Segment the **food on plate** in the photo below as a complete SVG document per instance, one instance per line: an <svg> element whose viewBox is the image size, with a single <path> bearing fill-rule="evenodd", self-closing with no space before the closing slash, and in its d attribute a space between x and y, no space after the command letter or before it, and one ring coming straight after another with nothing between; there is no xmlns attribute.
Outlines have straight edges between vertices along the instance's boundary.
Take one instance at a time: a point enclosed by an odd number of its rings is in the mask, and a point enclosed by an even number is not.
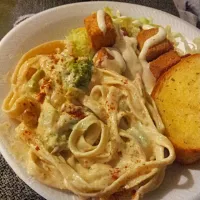
<svg viewBox="0 0 200 200"><path fill-rule="evenodd" d="M11 89L2 106L3 110L9 117L18 121L16 129L16 140L19 140L30 149L21 153L27 157L25 165L29 173L40 181L52 187L71 191L80 197L107 200L120 195L120 199L129 194L130 199L137 200L146 193L155 189L161 184L165 174L165 170L168 165L172 164L175 159L175 152L172 143L176 145L168 133L169 139L165 136L165 128L161 119L162 116L168 130L167 120L161 111L161 118L155 104L159 99L155 98L167 90L166 94L171 93L164 87L158 87L159 84L167 82L162 78L167 74L172 76L176 75L173 65L180 61L180 64L191 57L181 59L173 33L169 29L152 23L150 19L142 18L136 19L120 15L118 11L115 16L109 7L96 12L85 18L84 22L85 26L71 30L64 40L48 42L32 49L23 56L16 67L11 80ZM159 112L163 105L158 103ZM151 97L152 89L155 102ZM181 147L186 153L195 151L186 151ZM181 102L186 102L186 97ZM177 136L182 137L181 132Z"/></svg>
<svg viewBox="0 0 200 200"><path fill-rule="evenodd" d="M181 58L176 51L172 50L171 50L168 52L163 54L156 59L151 62L150 63L150 70L154 76L155 78L159 78L160 75L166 71L171 67L178 63L181 59Z"/></svg>
<svg viewBox="0 0 200 200"><path fill-rule="evenodd" d="M156 108L150 97L144 90L141 78L138 74L133 82L111 70L93 68L90 60L86 57L75 58L67 53L67 49L62 50L58 47L63 43L59 41L54 53L46 54L45 46L51 47L51 43L44 44L32 50L25 55L26 60L20 61L13 75L11 90L4 102L3 109L10 117L19 121L16 131L18 137L30 147L28 154L27 165L28 172L42 182L54 187L70 190L76 194L85 197L97 197L106 198L119 191L127 190L135 193L135 199L150 190L154 189L159 186L163 179L166 166L172 163L175 157L173 147L169 140L163 135L163 125ZM44 49L44 54L35 55L31 52L41 51L40 49ZM165 150L169 152L165 156Z"/></svg>
<svg viewBox="0 0 200 200"><path fill-rule="evenodd" d="M114 60L114 56L111 55L105 47L102 47L97 53L95 57L93 59L94 65L97 67L103 67L102 64L102 62L108 59L110 60Z"/></svg>
<svg viewBox="0 0 200 200"><path fill-rule="evenodd" d="M70 53L74 57L78 58L79 57L83 57L83 56L92 58L94 55L94 50L93 50L89 40L89 37L85 28L86 27L82 27L80 28L72 29L69 33L67 37L66 44Z"/></svg>
<svg viewBox="0 0 200 200"><path fill-rule="evenodd" d="M164 124L166 129L165 135L170 139L173 144L175 148L177 159L180 162L186 164L192 163L200 158L200 151L199 134L200 130L199 123L199 106L200 100L199 96L200 84L200 54L195 54L182 59L178 64L174 66L160 77L157 82L152 93L152 95L155 101Z"/></svg>
<svg viewBox="0 0 200 200"><path fill-rule="evenodd" d="M113 46L115 42L116 38L116 31L112 22L112 20L110 16L105 12L102 10L100 10L95 13L89 16L84 19L84 23L93 48L96 50L98 50L102 47L106 47Z"/></svg>
<svg viewBox="0 0 200 200"><path fill-rule="evenodd" d="M120 53L117 49L112 47L113 48L106 47L108 48L102 47L96 54L93 59L94 65L95 67L104 68L115 71L116 72L120 74L122 74L126 69L126 63L124 59Z"/></svg>
<svg viewBox="0 0 200 200"><path fill-rule="evenodd" d="M165 39L159 42L159 43L152 46L148 49L146 56L146 60L149 62L157 58L161 55L173 49L173 44L167 39ZM145 42L150 38L158 33L158 28L151 28L149 29L140 31L137 37L138 45L140 50L142 49Z"/></svg>

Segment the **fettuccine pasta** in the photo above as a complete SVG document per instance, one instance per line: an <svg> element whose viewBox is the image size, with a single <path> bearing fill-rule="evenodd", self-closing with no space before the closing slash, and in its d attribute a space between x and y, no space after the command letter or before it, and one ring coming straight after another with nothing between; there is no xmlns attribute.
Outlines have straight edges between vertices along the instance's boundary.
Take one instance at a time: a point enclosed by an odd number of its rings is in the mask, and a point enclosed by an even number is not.
<svg viewBox="0 0 200 200"><path fill-rule="evenodd" d="M152 39L148 39L139 55L137 48L137 40L133 37L123 36L121 32L106 26L105 15L104 11L97 11L98 25L103 29L104 38L108 27L117 39L112 48L102 49L94 56L94 49L88 46L89 42L85 28L78 28L64 41L54 41L43 44L31 50L22 57L14 71L11 81L11 89L3 103L2 109L11 118L17 120L16 133L16 140L22 141L29 149L22 153L27 155L25 166L29 174L45 184L59 189L71 191L82 198L106 200L127 198L137 200L144 194L157 188L161 183L164 177L166 167L174 161L175 155L171 142L163 135L164 127L153 100L147 92L151 91L152 87L147 87L148 81L143 84L144 78L149 71L148 64L145 59L148 48L166 37L164 29L160 27L157 34ZM99 44L94 40L94 44L97 49ZM107 59L102 60L101 54ZM107 14L106 19L111 20Z"/></svg>
<svg viewBox="0 0 200 200"><path fill-rule="evenodd" d="M112 71L97 68L93 69L92 79L87 91L84 92L78 89L65 90L64 83L59 78L63 66L59 62L64 63L61 48L51 54L36 55L28 59L17 67L12 78L12 84L10 92L4 102L3 109L10 117L18 120L19 124L16 129L17 135L30 147L27 167L29 173L48 185L62 189L67 189L72 191L79 196L88 197L97 197L105 200L117 192L126 190L134 193L134 199L138 199L143 194L154 189L159 186L163 179L166 166L172 163L174 159L174 153L172 145L166 137L162 135L164 128L153 102L144 89L141 78L138 74L133 82L124 77ZM167 149L167 155L164 153ZM55 66L55 59L57 63Z"/></svg>

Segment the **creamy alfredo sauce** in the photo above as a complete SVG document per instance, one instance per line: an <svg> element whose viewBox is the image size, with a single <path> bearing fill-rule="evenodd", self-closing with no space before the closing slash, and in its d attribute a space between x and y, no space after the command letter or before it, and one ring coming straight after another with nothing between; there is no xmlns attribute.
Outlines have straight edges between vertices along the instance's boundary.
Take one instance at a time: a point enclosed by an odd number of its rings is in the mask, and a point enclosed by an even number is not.
<svg viewBox="0 0 200 200"><path fill-rule="evenodd" d="M145 42L141 51L139 55L139 59L142 65L143 69L142 77L147 91L149 93L151 93L156 81L155 78L151 72L149 67L149 63L146 60L146 56L147 52L150 47L155 45L159 43L165 39L166 37L166 32L163 27L159 27L158 33L147 40Z"/></svg>
<svg viewBox="0 0 200 200"><path fill-rule="evenodd" d="M131 37L123 36L119 36L113 48L106 48L106 51L114 58L112 59L107 58L106 56L101 64L102 67L105 68L112 70L120 74L122 74L122 73L128 78L132 80L134 79L136 74L139 73L141 74L142 72L142 66L136 54L137 45L137 41L135 38Z"/></svg>
<svg viewBox="0 0 200 200"><path fill-rule="evenodd" d="M105 12L102 10L98 10L97 13L97 21L99 29L103 32L104 35L106 33L106 29L105 16Z"/></svg>
<svg viewBox="0 0 200 200"><path fill-rule="evenodd" d="M142 27L143 30L148 30L156 27L153 26L148 24L144 24Z"/></svg>
<svg viewBox="0 0 200 200"><path fill-rule="evenodd" d="M159 27L158 32L158 33L147 40L146 40L140 53L138 57L136 53L137 49L137 42L136 38L133 37L123 36L117 30L117 39L115 44L113 47L115 48L106 48L107 52L115 58L111 59L105 58L103 62L102 63L102 67L115 71L118 73L122 74L122 73L128 78L132 80L134 79L137 73L142 74L142 76L146 89L148 93L151 93L156 81L153 75L150 70L149 65L149 64L146 60L146 55L149 48L163 41L166 37L166 32L163 27ZM145 25L144 24L143 29L150 29L154 27L150 25ZM99 12L102 10L98 11Z"/></svg>
<svg viewBox="0 0 200 200"><path fill-rule="evenodd" d="M142 67L138 58L135 51L136 51L137 47L137 41L135 38L126 36L123 36L123 37L117 40L115 45L113 46L116 47L120 51L123 58L126 63L126 67L127 66L125 71L124 74L126 77L132 80L135 78L136 73L141 73L142 71Z"/></svg>
<svg viewBox="0 0 200 200"><path fill-rule="evenodd" d="M119 51L115 48L106 48L106 51L114 58L112 59L104 59L102 63L102 67L110 69L117 72L117 73L122 74L126 69L126 64L122 56Z"/></svg>

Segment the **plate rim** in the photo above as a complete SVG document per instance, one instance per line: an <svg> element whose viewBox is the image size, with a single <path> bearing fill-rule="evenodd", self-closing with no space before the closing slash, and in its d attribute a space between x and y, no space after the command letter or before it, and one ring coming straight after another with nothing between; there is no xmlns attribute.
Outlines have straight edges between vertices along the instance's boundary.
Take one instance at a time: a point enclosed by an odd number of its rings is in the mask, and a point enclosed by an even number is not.
<svg viewBox="0 0 200 200"><path fill-rule="evenodd" d="M183 23L191 28L195 31L196 31L200 32L200 30L196 27L188 22L172 14L155 8L142 5L138 4L124 2L110 1L94 1L90 2L76 2L68 4L66 4L50 8L39 12L21 22L11 29L0 41L0 49L3 42L4 43L11 34L13 34L14 31L16 31L27 24L33 20L37 19L39 15L42 15L57 9L61 9L65 7L70 7L86 4L84 5L99 4L118 4L129 5L138 7L138 9L149 9L156 12L161 13L175 19L177 21L179 21Z"/></svg>

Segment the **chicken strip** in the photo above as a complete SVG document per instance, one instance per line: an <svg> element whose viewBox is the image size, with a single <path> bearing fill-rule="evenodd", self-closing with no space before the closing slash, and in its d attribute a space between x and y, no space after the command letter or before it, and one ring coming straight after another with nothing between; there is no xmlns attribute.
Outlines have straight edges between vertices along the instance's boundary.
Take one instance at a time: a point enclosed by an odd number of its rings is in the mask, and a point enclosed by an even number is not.
<svg viewBox="0 0 200 200"><path fill-rule="evenodd" d="M94 49L97 51L103 47L110 47L114 45L116 38L117 35L116 34L115 28L111 18L106 12L104 18L105 20L106 30L105 34L102 32L98 25L97 18L97 13L95 13L85 18L84 21L85 27L87 31L89 37L93 48Z"/></svg>
<svg viewBox="0 0 200 200"><path fill-rule="evenodd" d="M149 48L146 55L146 60L149 62L157 58L161 55L173 49L173 44L167 39L166 39L160 43ZM153 36L157 34L158 30L158 28L151 28L153 29L144 30L140 31L140 32L137 37L138 45L140 51L142 49L144 44L146 40Z"/></svg>

